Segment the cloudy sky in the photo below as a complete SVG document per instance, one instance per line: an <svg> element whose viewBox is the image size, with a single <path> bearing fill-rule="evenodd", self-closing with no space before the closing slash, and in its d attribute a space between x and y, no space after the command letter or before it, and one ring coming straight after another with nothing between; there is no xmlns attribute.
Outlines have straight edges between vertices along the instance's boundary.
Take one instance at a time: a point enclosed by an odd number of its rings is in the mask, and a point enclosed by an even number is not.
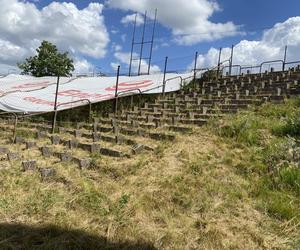
<svg viewBox="0 0 300 250"><path fill-rule="evenodd" d="M294 0L188 0L121 0L85 1L74 0L66 1L34 0L0 0L0 73L14 72L16 63L21 62L27 57L33 55L42 40L47 40L56 44L61 51L69 51L74 60L77 72L83 73L97 71L113 73L117 65L121 65L121 71L125 73L128 69L134 18L137 12L137 41L141 38L143 22L143 12L148 11L146 40L150 39L155 8L158 8L158 20L151 68L153 72L162 70L165 56L169 57L168 70L185 70L192 64L195 51L199 52L198 63L199 67L213 66L217 63L219 47L223 48L222 60L229 59L231 45L235 44L234 59L233 64L254 65L267 60L283 59L284 46L288 44L288 61L300 60L300 0ZM147 69L147 61L142 61L142 71ZM144 57L148 57L149 47L145 46ZM134 56L138 57L139 47L135 46ZM136 71L138 64L134 63L133 67Z"/></svg>

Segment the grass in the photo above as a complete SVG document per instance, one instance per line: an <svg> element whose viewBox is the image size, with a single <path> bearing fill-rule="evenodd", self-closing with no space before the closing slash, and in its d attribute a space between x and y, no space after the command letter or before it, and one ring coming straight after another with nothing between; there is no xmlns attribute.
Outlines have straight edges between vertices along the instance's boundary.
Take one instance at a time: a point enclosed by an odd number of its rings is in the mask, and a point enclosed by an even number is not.
<svg viewBox="0 0 300 250"><path fill-rule="evenodd" d="M220 121L211 121L207 126L194 129L194 133L178 134L174 142L163 142L153 151L131 157L114 160L106 156L92 155L93 168L89 170L81 170L74 164L58 163L51 160L44 164L56 168L57 176L43 181L37 172L21 172L21 162L16 161L7 169L0 170L0 248L13 249L22 246L27 249L132 249L299 249L300 228L299 151L300 144L296 133L278 133L278 127L287 126L287 121L297 113L299 108L299 100L295 99L280 105L267 104L260 108L254 108L232 116L227 116Z"/></svg>

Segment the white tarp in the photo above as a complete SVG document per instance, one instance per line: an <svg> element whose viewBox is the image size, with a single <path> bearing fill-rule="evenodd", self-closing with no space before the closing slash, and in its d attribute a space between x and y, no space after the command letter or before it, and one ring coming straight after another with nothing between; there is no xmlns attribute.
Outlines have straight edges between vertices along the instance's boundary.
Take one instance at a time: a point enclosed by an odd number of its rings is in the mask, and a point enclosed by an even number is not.
<svg viewBox="0 0 300 250"><path fill-rule="evenodd" d="M53 111L56 89L57 77L47 77L37 78L29 76L17 75L9 75L0 79L0 110L11 112L19 112L32 113ZM69 109L76 106L86 105L88 100L92 103L99 102L115 98L116 77L94 77L72 78L62 77L60 80L58 95L58 110ZM118 92L120 95L138 93L140 91L146 94L162 92L163 74L157 74L155 75L149 75L129 77L127 76L120 76L119 81ZM166 74L167 83L166 81L165 93L179 90L183 79L190 77L194 74L192 72L183 74Z"/></svg>

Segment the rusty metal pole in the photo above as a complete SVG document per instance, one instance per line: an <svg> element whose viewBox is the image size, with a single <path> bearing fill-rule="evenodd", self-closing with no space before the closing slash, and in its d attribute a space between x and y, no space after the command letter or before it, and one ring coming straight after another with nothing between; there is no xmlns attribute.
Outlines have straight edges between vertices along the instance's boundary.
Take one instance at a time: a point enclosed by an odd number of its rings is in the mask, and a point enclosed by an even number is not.
<svg viewBox="0 0 300 250"><path fill-rule="evenodd" d="M198 52L195 53L194 69L194 74L193 79L194 87L196 84L196 74L197 66Z"/></svg>
<svg viewBox="0 0 300 250"><path fill-rule="evenodd" d="M117 115L118 103L118 88L119 82L120 68L120 64L117 69L117 76L116 80L115 93L115 99L114 110L115 116Z"/></svg>
<svg viewBox="0 0 300 250"><path fill-rule="evenodd" d="M54 109L54 113L52 125L52 133L56 132L55 131L56 122L57 114L57 104L58 94L59 86L60 78L59 74L57 78L56 91L55 96Z"/></svg>
<svg viewBox="0 0 300 250"><path fill-rule="evenodd" d="M285 67L287 55L287 50L288 46L286 44L284 54L283 66L282 71L285 71Z"/></svg>
<svg viewBox="0 0 300 250"><path fill-rule="evenodd" d="M168 61L168 57L166 57L165 60L164 72L163 81L163 89L162 90L163 96L165 96L165 92L166 78L167 65Z"/></svg>
<svg viewBox="0 0 300 250"><path fill-rule="evenodd" d="M232 72L233 59L234 45L232 45L231 52L230 62L229 69L229 76L231 76Z"/></svg>
<svg viewBox="0 0 300 250"><path fill-rule="evenodd" d="M218 65L217 74L217 81L219 77L220 67L221 60L222 48L220 48L219 51Z"/></svg>

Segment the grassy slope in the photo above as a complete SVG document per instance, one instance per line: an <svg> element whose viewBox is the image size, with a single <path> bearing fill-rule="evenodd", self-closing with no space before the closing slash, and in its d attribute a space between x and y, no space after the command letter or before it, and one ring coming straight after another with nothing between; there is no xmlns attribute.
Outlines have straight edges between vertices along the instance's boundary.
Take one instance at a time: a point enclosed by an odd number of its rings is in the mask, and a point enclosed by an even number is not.
<svg viewBox="0 0 300 250"><path fill-rule="evenodd" d="M94 162L97 167L93 170L78 170L75 165L54 164L59 176L42 182L38 173L21 173L19 163L14 164L10 169L0 171L0 248L12 248L26 244L29 250L33 245L43 249L57 248L71 245L73 249L96 248L103 244L109 244L113 248L129 248L204 249L300 249L300 176L298 142L292 138L299 136L298 119L300 111L299 100L293 100L284 105L266 105L258 109L241 113L235 116L229 116L220 121L211 121L208 126L195 129L192 134L178 135L175 143L163 143L154 153L140 155L132 159L113 160L109 158L94 156ZM25 225L22 229L9 227L18 223ZM116 244L123 241L123 245Z"/></svg>

